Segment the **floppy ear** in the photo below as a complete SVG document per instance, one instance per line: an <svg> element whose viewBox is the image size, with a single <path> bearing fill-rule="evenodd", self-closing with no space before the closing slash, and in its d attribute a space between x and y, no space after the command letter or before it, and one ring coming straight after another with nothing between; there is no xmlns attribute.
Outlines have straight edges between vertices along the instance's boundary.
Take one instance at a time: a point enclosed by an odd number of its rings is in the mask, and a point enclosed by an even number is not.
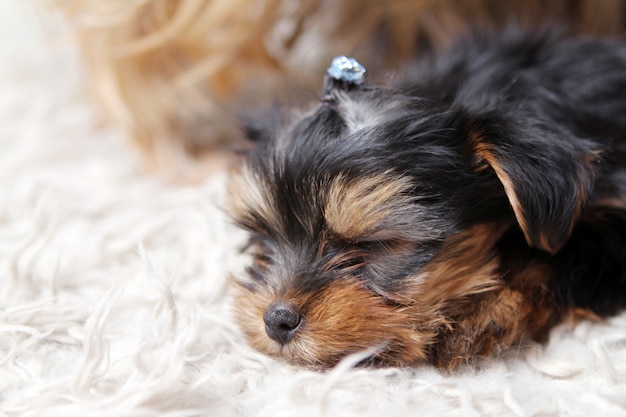
<svg viewBox="0 0 626 417"><path fill-rule="evenodd" d="M595 143L576 136L570 129L523 114L508 117L498 114L484 114L477 117L471 117L466 125L466 135L477 164L476 169L490 168L500 181L519 225L529 245L553 253L557 253L570 236L574 224L584 210L594 185L594 166L600 155L599 146Z"/></svg>

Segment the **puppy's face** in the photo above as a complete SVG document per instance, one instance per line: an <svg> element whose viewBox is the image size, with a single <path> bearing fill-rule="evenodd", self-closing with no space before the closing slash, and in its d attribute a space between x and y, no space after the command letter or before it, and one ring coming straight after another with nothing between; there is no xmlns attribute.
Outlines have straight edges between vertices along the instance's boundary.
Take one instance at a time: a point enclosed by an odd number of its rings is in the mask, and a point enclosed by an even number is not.
<svg viewBox="0 0 626 417"><path fill-rule="evenodd" d="M237 321L252 346L267 354L312 367L330 367L349 353L370 349L370 364L405 365L430 360L436 363L488 352L515 339L529 310L521 293L504 289L497 243L509 228L518 228L528 244L550 251L559 245L560 230L567 227L535 214L509 173L514 172L488 139L498 122L482 123L459 108L446 107L402 93L370 87L348 92L332 91L317 108L282 126L276 126L232 180L230 192L233 219L252 234L249 247L253 260L245 276L236 280L234 301ZM519 270L528 279L535 279L539 267Z"/></svg>

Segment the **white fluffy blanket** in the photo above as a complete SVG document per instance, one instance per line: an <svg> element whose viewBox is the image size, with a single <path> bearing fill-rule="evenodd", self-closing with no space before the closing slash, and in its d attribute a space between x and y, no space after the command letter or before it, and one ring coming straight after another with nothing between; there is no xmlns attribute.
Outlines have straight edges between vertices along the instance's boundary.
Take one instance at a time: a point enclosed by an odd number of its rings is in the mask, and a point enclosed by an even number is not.
<svg viewBox="0 0 626 417"><path fill-rule="evenodd" d="M236 251L243 238L221 212L224 178L213 178L199 185L177 185L160 176L142 174L119 131L98 125L94 110L83 91L78 62L71 52L47 44L32 12L17 1L1 0L0 11L0 416L129 416L273 416L297 417L316 416L626 416L626 314L598 323L587 322L555 328L547 344L525 346L498 359L483 362L475 369L446 377L428 365L413 369L353 370L348 361L326 374L291 367L256 353L245 345L230 318L237 308L230 308L227 296L227 275L242 268Z"/></svg>

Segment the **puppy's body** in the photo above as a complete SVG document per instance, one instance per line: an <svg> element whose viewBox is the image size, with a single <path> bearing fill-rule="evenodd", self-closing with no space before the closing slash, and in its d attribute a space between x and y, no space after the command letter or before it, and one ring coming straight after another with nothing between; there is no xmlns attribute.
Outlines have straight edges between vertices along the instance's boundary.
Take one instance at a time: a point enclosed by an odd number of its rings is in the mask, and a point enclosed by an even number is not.
<svg viewBox="0 0 626 417"><path fill-rule="evenodd" d="M302 365L329 367L348 354L372 347L372 364L405 365L428 360L440 367L452 368L475 357L495 353L527 336L543 337L549 327L571 313L613 314L626 305L626 41L563 40L551 33L528 36L509 31L493 37L475 36L444 56L425 60L394 85L382 87L349 85L328 81L320 104L311 111L270 127L266 138L232 182L231 193L236 222L251 232L254 261L246 278L237 282L235 298L238 321L253 347Z"/></svg>

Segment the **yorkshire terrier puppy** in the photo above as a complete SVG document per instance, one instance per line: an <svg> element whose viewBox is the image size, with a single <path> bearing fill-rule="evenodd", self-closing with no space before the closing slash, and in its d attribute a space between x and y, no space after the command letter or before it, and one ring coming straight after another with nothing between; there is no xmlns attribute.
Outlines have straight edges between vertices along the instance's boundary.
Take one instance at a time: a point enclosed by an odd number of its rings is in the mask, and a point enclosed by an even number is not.
<svg viewBox="0 0 626 417"><path fill-rule="evenodd" d="M265 129L253 129L259 144L231 181L230 196L234 220L251 234L249 249L254 259L245 276L235 280L235 317L252 347L295 364L319 368L331 367L348 354L368 349L375 353L364 363L385 366L401 366L429 362L446 370L498 352L528 337L543 339L552 326L569 316L598 317L614 314L626 305L626 41L566 38L549 30L528 35L511 28L495 35L472 35L445 54L426 58L383 86L363 83L363 67L347 58L329 70L320 100L313 108L295 115L270 118Z"/></svg>

